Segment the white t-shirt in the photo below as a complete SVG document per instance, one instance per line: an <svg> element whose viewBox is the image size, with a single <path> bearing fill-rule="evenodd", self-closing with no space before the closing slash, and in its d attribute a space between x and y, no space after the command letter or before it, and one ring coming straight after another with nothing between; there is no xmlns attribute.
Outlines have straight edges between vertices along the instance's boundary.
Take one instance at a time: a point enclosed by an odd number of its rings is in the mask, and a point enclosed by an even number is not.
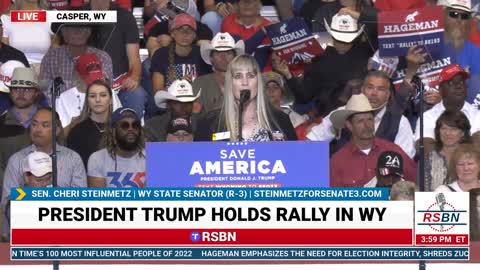
<svg viewBox="0 0 480 270"><path fill-rule="evenodd" d="M146 181L145 173L146 171L146 164L145 153L142 157L138 154L130 158L125 158L117 155L115 161L110 155L105 148L92 154L88 161L88 169L87 176L94 177L106 178L106 187L145 187Z"/></svg>
<svg viewBox="0 0 480 270"><path fill-rule="evenodd" d="M51 31L51 23L46 22L42 23L35 22L35 23L24 22L20 23L12 23L9 15L2 15L1 20L3 24L3 37L9 38L9 45L23 52L25 55L29 63L34 64L39 64L51 45L51 38L53 34Z"/></svg>
<svg viewBox="0 0 480 270"><path fill-rule="evenodd" d="M56 108L60 118L63 127L68 126L71 122L72 118L79 116L83 108L84 103L86 94L78 91L79 90L75 87L62 93L57 100L56 104L57 108Z"/></svg>
<svg viewBox="0 0 480 270"><path fill-rule="evenodd" d="M441 185L435 189L435 192L452 192L452 190L446 185ZM448 185L457 192L463 192L463 191L458 184L458 182L456 181Z"/></svg>
<svg viewBox="0 0 480 270"><path fill-rule="evenodd" d="M437 120L440 116L446 109L443 104L443 102L440 102L430 109L423 114L424 118L424 124L423 133L424 131L423 138L430 138L435 139L435 135L434 131L436 124ZM471 135L478 130L478 124L474 123L479 114L477 108L469 103L465 102L461 110L466 116L470 122L471 126ZM415 141L418 141L420 138L420 121L417 121L415 131Z"/></svg>

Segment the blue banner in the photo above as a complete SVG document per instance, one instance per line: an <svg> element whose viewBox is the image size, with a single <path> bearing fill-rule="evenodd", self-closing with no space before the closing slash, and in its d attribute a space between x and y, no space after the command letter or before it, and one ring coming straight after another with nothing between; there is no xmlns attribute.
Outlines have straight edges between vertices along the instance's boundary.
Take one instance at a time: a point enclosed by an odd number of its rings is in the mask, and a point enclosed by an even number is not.
<svg viewBox="0 0 480 270"><path fill-rule="evenodd" d="M273 247L265 248L144 248L140 247L132 248L91 248L87 247L77 248L45 248L11 247L11 260L276 260L393 260L447 260L464 261L469 259L469 248L414 248L410 247L396 248L385 247L379 248L307 248L277 248Z"/></svg>
<svg viewBox="0 0 480 270"><path fill-rule="evenodd" d="M297 141L293 142L212 142L178 143L146 143L148 187L240 187L244 188L259 187L329 187L329 147L327 142L308 142Z"/></svg>
<svg viewBox="0 0 480 270"><path fill-rule="evenodd" d="M126 201L143 201L147 200L164 201L186 201L190 200L201 201L222 201L229 200L260 201L264 200L271 201L376 201L384 201L389 200L389 191L385 188L285 188L281 189L275 188L260 188L262 189L250 188L246 189L240 188L181 188L173 189L151 188L144 188L140 189L136 188L11 188L11 197L13 201Z"/></svg>

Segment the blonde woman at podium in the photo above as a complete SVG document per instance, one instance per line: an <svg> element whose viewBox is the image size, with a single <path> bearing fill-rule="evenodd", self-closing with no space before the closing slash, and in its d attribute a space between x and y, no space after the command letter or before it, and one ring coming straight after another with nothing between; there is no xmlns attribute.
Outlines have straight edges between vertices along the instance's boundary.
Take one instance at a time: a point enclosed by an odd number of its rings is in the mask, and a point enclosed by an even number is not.
<svg viewBox="0 0 480 270"><path fill-rule="evenodd" d="M205 116L199 123L195 136L195 141L273 141L296 140L297 138L294 129L288 116L284 113L270 105L264 90L264 85L261 72L257 63L254 57L249 55L239 55L232 60L227 69L225 77L224 102L220 110L213 111Z"/></svg>

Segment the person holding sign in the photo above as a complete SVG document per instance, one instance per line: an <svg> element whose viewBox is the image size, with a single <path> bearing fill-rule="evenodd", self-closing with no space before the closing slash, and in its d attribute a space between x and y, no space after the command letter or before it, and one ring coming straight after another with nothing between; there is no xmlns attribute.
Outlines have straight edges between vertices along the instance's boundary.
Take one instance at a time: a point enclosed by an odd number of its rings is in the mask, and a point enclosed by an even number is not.
<svg viewBox="0 0 480 270"><path fill-rule="evenodd" d="M365 78L361 87L362 93L366 96L375 112L374 113L374 131L376 136L385 139L398 145L412 158L415 154L415 150L413 138L413 132L410 124L406 118L398 111L392 98L393 94L390 85L390 79L383 71L371 71ZM350 138L347 130L342 130L339 136L336 138L335 128L343 128L343 126L332 126L331 115L336 111L343 109L345 107L339 107L324 118L320 124L312 128L311 132L306 135L309 140L320 141L330 141L336 139L336 150L341 149Z"/></svg>
<svg viewBox="0 0 480 270"><path fill-rule="evenodd" d="M232 60L227 69L225 80L224 102L221 109L210 113L203 119L199 123L195 136L195 141L216 141L220 140L237 141L261 141L284 140L295 140L297 139L294 129L288 116L284 113L272 107L269 103L266 96L261 72L254 57L249 55L239 55Z"/></svg>
<svg viewBox="0 0 480 270"><path fill-rule="evenodd" d="M290 88L294 93L296 102L300 104L311 104L314 100L318 105L319 111L321 115L325 115L336 107L336 102L340 97L343 87L351 80L363 78L367 71L367 64L369 59L374 53L376 48L370 46L369 42L362 42L360 38L364 32L365 26L361 25L361 21L349 14L337 13L333 18L329 26L325 20L326 27L333 40L333 46L327 46L324 53L313 60L311 64L305 67L303 79L294 77L290 72L283 72L277 69L278 64L274 62L273 68L284 75ZM369 35L368 39L372 44L376 44L376 35ZM369 30L368 33L374 33L374 31Z"/></svg>
<svg viewBox="0 0 480 270"><path fill-rule="evenodd" d="M460 111L464 113L471 125L470 132L473 134L480 129L477 123L479 120L480 115L477 108L465 100L467 93L466 85L465 81L469 78L469 74L457 64L452 64L442 69L439 80L440 84L440 93L442 97L442 101L423 114L424 119L423 134L425 149L425 153L427 154L434 149L435 141L435 123L442 113L447 110L452 111ZM420 138L420 128L419 121L417 121L415 132L415 139L418 145Z"/></svg>

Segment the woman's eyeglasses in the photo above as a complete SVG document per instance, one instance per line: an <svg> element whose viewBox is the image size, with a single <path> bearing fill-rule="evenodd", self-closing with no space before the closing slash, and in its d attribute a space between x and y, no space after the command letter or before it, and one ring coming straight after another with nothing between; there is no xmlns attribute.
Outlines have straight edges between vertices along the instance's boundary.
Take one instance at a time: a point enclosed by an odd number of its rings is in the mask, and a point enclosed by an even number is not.
<svg viewBox="0 0 480 270"><path fill-rule="evenodd" d="M450 17L456 19L460 17L463 20L467 20L471 18L471 17L470 13L466 13L455 11L450 11L449 14Z"/></svg>

